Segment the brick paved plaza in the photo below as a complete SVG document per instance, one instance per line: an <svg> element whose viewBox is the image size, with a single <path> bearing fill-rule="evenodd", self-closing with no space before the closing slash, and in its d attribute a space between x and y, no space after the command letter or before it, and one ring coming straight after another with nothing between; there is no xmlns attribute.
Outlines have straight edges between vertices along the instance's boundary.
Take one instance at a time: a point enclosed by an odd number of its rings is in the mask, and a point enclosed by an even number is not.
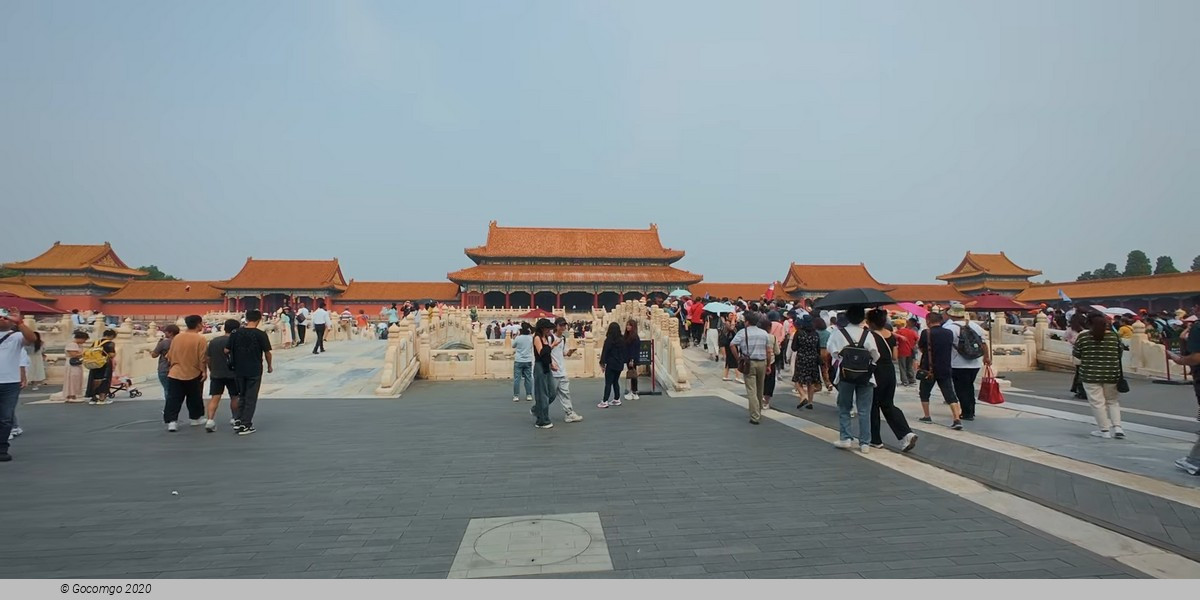
<svg viewBox="0 0 1200 600"><path fill-rule="evenodd" d="M573 385L584 423L564 425L560 408L553 406L554 430L534 429L526 403L512 404L507 382L416 383L401 399L265 399L260 406L257 435L237 438L226 425L214 435L192 427L171 435L161 427L158 401L127 401L108 407L49 404L23 405L19 414L27 433L12 447L16 460L3 466L0 526L10 541L0 552L1 577L450 577L467 531L498 517L597 514L603 532L584 533L562 524L560 541L592 536L585 557L607 551L612 570L572 573L564 566L542 577L886 577L1133 577L1141 573L1016 523L959 497L769 420L756 428L747 424L744 409L718 398L649 397L601 412L593 406L601 383L577 380ZM510 547L492 546L493 554L526 552L512 535Z"/></svg>

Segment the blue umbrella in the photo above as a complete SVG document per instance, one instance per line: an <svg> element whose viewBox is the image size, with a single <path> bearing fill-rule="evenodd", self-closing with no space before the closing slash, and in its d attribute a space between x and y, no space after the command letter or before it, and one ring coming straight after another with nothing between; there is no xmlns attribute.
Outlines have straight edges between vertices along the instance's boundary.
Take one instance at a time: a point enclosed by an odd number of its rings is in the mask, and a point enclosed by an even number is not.
<svg viewBox="0 0 1200 600"><path fill-rule="evenodd" d="M713 302L704 305L704 311L718 314L735 312L735 308L730 304L719 302Z"/></svg>
<svg viewBox="0 0 1200 600"><path fill-rule="evenodd" d="M690 290L682 289L676 289L670 293L670 297L676 297L691 296Z"/></svg>

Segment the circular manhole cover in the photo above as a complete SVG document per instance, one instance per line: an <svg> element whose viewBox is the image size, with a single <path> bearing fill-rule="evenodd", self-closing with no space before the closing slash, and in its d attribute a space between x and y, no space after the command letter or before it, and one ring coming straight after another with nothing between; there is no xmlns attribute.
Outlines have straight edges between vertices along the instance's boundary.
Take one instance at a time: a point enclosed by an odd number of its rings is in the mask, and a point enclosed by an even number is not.
<svg viewBox="0 0 1200 600"><path fill-rule="evenodd" d="M529 519L510 522L486 531L475 541L474 548L479 556L496 564L508 566L538 566L555 564L569 560L585 552L593 540L589 532L581 526L565 521L550 519Z"/></svg>

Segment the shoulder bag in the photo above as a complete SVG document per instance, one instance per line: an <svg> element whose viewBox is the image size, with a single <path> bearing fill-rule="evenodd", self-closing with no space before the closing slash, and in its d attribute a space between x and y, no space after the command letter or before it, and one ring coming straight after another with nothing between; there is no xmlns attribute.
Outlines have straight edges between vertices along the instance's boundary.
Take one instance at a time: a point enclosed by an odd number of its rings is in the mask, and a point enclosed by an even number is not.
<svg viewBox="0 0 1200 600"><path fill-rule="evenodd" d="M1115 336L1116 340L1118 352L1118 363L1120 370L1120 375L1117 384L1117 389L1119 393L1129 393L1131 388L1127 379L1125 378L1123 370L1123 364L1121 360L1124 348L1124 345L1118 334Z"/></svg>

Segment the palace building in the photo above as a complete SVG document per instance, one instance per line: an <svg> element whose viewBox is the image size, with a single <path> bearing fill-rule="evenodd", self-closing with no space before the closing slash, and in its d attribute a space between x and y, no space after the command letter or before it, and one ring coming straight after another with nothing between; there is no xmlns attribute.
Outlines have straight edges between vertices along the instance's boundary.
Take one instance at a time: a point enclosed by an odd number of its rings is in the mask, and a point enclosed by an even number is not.
<svg viewBox="0 0 1200 600"><path fill-rule="evenodd" d="M116 255L108 241L101 245L66 245L56 241L49 250L30 260L3 264L5 268L21 271L22 275L9 283L30 287L44 297L53 297L57 308L64 310L101 310L104 297L120 289L135 278L145 276L145 272L129 267ZM36 301L43 298L28 298Z"/></svg>
<svg viewBox="0 0 1200 600"><path fill-rule="evenodd" d="M962 293L973 296L986 292L993 292L1009 296L1013 296L1030 286L1029 278L1041 274L1041 271L1025 269L1017 265L1002 252L998 254L983 254L968 252L958 266L951 272L938 276L937 279L951 283Z"/></svg>
<svg viewBox="0 0 1200 600"><path fill-rule="evenodd" d="M346 290L347 286L337 259L327 260L258 260L250 257L233 279L213 284L219 289L223 290L227 305L225 310L236 311L258 309L264 312L270 312L292 303L299 303L313 308L318 300L324 300L328 306L332 306L334 298Z"/></svg>
<svg viewBox="0 0 1200 600"><path fill-rule="evenodd" d="M684 257L684 252L663 247L655 224L646 229L598 229L503 227L492 221L489 226L485 245L464 250L477 265L450 273L447 278L462 287L462 305L481 307L536 307L548 310L559 308L581 310L599 306L611 308L623 300L667 296L671 291L699 283L702 276L670 266Z"/></svg>

